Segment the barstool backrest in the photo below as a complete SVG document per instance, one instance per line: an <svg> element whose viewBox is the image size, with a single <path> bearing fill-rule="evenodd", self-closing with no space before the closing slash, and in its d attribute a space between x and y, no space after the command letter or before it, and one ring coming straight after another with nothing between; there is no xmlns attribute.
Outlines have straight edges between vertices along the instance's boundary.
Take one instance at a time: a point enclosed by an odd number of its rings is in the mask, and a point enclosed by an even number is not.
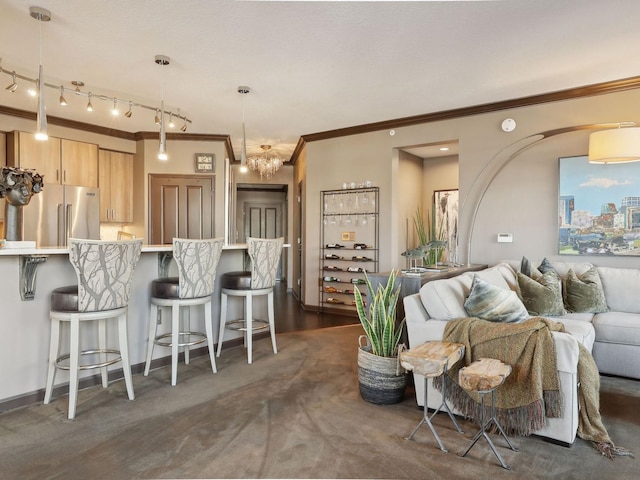
<svg viewBox="0 0 640 480"><path fill-rule="evenodd" d="M173 238L173 255L178 267L179 277L179 290L180 298L198 298L213 294L217 266L221 255L223 244L223 239L187 239Z"/></svg>
<svg viewBox="0 0 640 480"><path fill-rule="evenodd" d="M123 241L106 241L79 239L71 238L69 242L69 259L75 270L78 278L78 310L82 312L103 311L124 307L128 304L132 275L141 253L142 239Z"/></svg>
<svg viewBox="0 0 640 480"><path fill-rule="evenodd" d="M274 286L276 282L276 277L284 241L283 237L272 239L266 239L247 237L248 253L252 261L251 272L251 289L259 289L270 288Z"/></svg>

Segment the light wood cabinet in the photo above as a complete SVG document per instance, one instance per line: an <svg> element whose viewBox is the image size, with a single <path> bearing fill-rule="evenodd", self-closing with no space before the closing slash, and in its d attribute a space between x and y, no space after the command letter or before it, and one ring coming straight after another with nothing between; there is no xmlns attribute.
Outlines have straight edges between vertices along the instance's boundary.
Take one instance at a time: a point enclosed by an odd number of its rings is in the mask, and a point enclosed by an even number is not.
<svg viewBox="0 0 640 480"><path fill-rule="evenodd" d="M92 187L98 187L98 146L94 144L63 139L61 142L61 183L67 185L76 185Z"/></svg>
<svg viewBox="0 0 640 480"><path fill-rule="evenodd" d="M98 187L98 146L94 144L50 137L47 141L38 141L32 133L15 131L9 134L7 144L7 165L29 169L33 169L43 176L45 185L54 184L75 185L93 187Z"/></svg>
<svg viewBox="0 0 640 480"><path fill-rule="evenodd" d="M7 164L11 166L16 166L25 169L32 169L44 177L45 186L47 183L56 184L60 184L60 169L61 159L60 138L51 137L46 141L38 141L33 134L25 132L11 132L7 137Z"/></svg>
<svg viewBox="0 0 640 480"><path fill-rule="evenodd" d="M99 150L99 182L101 211L100 220L104 222L128 223L133 221L133 155L128 153Z"/></svg>

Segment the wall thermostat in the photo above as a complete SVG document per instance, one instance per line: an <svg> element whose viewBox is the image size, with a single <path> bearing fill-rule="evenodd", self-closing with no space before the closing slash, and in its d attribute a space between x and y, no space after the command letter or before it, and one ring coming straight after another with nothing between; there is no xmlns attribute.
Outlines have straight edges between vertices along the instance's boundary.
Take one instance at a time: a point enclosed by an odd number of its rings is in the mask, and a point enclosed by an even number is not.
<svg viewBox="0 0 640 480"><path fill-rule="evenodd" d="M511 118L508 118L502 121L501 127L504 132L510 132L516 129L516 124L515 120Z"/></svg>
<svg viewBox="0 0 640 480"><path fill-rule="evenodd" d="M498 243L509 243L513 242L513 235L509 233L500 233L497 235L497 239Z"/></svg>

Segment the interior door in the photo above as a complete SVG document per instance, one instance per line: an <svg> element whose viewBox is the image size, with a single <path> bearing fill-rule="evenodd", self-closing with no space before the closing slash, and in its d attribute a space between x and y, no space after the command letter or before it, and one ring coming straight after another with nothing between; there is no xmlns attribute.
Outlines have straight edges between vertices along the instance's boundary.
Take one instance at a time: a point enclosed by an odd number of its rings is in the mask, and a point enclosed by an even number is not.
<svg viewBox="0 0 640 480"><path fill-rule="evenodd" d="M245 223L244 227L245 237L244 241L246 242L246 237L263 238L276 238L282 235L282 203L258 203L246 202L244 206L244 215Z"/></svg>
<svg viewBox="0 0 640 480"><path fill-rule="evenodd" d="M214 177L207 175L188 176L162 175L155 175L150 176L150 210L149 214L151 243L156 245L171 244L174 237L198 239L213 238L214 234L213 226L214 198Z"/></svg>

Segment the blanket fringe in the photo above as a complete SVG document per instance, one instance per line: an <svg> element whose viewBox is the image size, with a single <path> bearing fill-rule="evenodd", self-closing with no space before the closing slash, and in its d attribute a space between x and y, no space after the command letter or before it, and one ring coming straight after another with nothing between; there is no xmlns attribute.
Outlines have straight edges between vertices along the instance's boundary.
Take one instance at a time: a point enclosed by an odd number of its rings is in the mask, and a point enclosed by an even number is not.
<svg viewBox="0 0 640 480"><path fill-rule="evenodd" d="M604 456L612 460L614 459L614 456L628 456L632 458L635 458L631 451L623 447L616 446L611 442L592 442L597 450Z"/></svg>

